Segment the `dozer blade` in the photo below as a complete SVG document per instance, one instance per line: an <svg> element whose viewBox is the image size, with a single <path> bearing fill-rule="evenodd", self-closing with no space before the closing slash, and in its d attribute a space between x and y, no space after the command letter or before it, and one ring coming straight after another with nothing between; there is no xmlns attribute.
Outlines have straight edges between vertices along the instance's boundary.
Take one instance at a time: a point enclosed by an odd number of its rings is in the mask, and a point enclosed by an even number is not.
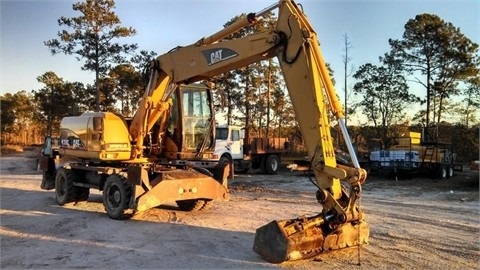
<svg viewBox="0 0 480 270"><path fill-rule="evenodd" d="M312 227L310 222L305 224L297 219L291 220L273 221L257 229L253 246L253 250L267 261L273 263L281 263L287 261L299 260L312 258L322 253L341 248L355 246L368 243L369 229L365 221L361 221L354 225L350 223L343 224L334 230L327 233L324 232L326 226L322 226L318 223Z"/></svg>

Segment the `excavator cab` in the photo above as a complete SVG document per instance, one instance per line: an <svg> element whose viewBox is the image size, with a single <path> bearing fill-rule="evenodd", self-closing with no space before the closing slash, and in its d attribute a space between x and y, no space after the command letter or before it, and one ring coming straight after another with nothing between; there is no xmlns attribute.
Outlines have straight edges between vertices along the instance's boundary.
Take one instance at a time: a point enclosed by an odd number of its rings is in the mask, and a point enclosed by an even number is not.
<svg viewBox="0 0 480 270"><path fill-rule="evenodd" d="M177 90L172 95L173 104L166 126L166 134L167 146L165 150L165 155L168 159L175 160L191 160L212 158L215 145L215 123L214 112L211 89L203 84L190 84L188 85L180 85Z"/></svg>
<svg viewBox="0 0 480 270"><path fill-rule="evenodd" d="M170 161L181 160L212 159L215 143L215 120L211 85L195 83L186 85L182 84L177 86L176 90L171 92L169 98L170 106L156 122L146 136L144 140L144 156L163 158Z"/></svg>

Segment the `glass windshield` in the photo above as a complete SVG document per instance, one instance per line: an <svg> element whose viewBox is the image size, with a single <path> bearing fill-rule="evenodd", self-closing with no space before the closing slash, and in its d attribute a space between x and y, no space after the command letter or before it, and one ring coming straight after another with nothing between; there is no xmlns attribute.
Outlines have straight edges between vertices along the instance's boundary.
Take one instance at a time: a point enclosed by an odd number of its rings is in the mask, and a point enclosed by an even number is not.
<svg viewBox="0 0 480 270"><path fill-rule="evenodd" d="M193 88L191 89L184 89L183 96L184 133L185 139L185 143L184 147L187 149L197 149L203 141L205 137L209 139L209 130L210 120L212 117L212 113L209 104L210 101L207 89Z"/></svg>
<svg viewBox="0 0 480 270"><path fill-rule="evenodd" d="M228 129L226 128L218 128L217 126L215 138L218 140L227 140L228 136Z"/></svg>

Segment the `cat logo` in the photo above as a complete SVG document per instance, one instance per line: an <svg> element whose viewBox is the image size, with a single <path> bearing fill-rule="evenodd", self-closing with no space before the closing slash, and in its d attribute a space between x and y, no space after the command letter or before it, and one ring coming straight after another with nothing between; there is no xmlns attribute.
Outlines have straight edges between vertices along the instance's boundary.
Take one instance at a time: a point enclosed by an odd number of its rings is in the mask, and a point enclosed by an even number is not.
<svg viewBox="0 0 480 270"><path fill-rule="evenodd" d="M208 65L209 66L222 62L235 57L239 54L230 49L226 48L217 48L215 49L211 49L203 51L202 52L202 53L205 58Z"/></svg>

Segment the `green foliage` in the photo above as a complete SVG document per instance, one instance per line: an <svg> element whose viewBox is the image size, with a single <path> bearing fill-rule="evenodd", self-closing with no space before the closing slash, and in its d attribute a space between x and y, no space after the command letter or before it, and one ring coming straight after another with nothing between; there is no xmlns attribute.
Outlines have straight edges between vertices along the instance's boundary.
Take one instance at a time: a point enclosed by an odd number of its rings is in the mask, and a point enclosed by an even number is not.
<svg viewBox="0 0 480 270"><path fill-rule="evenodd" d="M16 119L15 115L16 105L16 101L14 95L13 95L9 93L4 94L6 95L1 96L1 109L0 113L1 117L1 132L3 133L7 132L11 132Z"/></svg>
<svg viewBox="0 0 480 270"><path fill-rule="evenodd" d="M480 119L477 119L480 108L480 76L470 78L467 82L467 86L465 87L464 94L465 97L463 101L464 105L459 113L464 118L460 121L468 128L469 124L477 122L478 124Z"/></svg>
<svg viewBox="0 0 480 270"><path fill-rule="evenodd" d="M364 113L377 129L378 133L377 136L386 142L390 127L400 121L404 118L406 105L419 100L416 97L408 92L408 87L405 77L401 75L399 68L394 62L389 62L388 58L383 58L383 66L376 66L372 64L368 64L362 65L353 77L359 81L354 86L354 94L363 96L362 101L357 105L362 108Z"/></svg>
<svg viewBox="0 0 480 270"><path fill-rule="evenodd" d="M480 141L479 134L480 136L480 126L469 127L461 124L451 126L451 142L453 151L457 154L458 162L464 163L468 163L473 160L478 160L480 155L479 151L480 149L479 143Z"/></svg>
<svg viewBox="0 0 480 270"><path fill-rule="evenodd" d="M227 72L212 79L217 87L214 99L216 104L217 112L225 112L228 124L232 124L243 125L248 128L251 134L257 136L271 136L285 134L281 130L284 125L294 125L295 119L292 106L287 93L285 91L285 87L282 75L278 63L273 59L251 64L243 68ZM275 24L276 19L272 13L264 15L264 19L259 23L252 26L248 26L235 33L225 38L228 39L238 39L258 32L265 31ZM223 26L226 27L238 21L244 14L233 18Z"/></svg>
<svg viewBox="0 0 480 270"><path fill-rule="evenodd" d="M148 83L150 74L147 72L149 65L152 60L156 58L156 53L152 51L149 52L144 50L141 50L141 51L133 56L130 61L134 66L137 72L141 75L142 75L142 83L144 87L145 88Z"/></svg>
<svg viewBox="0 0 480 270"><path fill-rule="evenodd" d="M83 100L84 92L83 84L77 83L64 82L62 78L59 78L54 72L50 71L38 77L37 80L46 85L41 89L33 91L33 100L36 105L35 119L39 122L46 123L47 129L46 134L58 133L60 122L63 117L70 115L76 115L84 109L79 101Z"/></svg>
<svg viewBox="0 0 480 270"><path fill-rule="evenodd" d="M115 100L120 103L120 113L125 116L132 116L133 112L136 111L138 102L142 96L143 87L142 82L142 77L140 73L136 71L132 65L118 65L110 71L109 77L110 87L114 88L113 95Z"/></svg>
<svg viewBox="0 0 480 270"><path fill-rule="evenodd" d="M479 72L478 57L478 44L474 43L460 32L460 29L455 27L450 23L445 22L438 16L431 14L419 14L414 19L410 19L406 24L402 40L398 40L390 39L391 50L390 54L395 60L400 62L409 73L425 76L425 80L415 79L426 88L426 124L428 127L430 120L429 113L433 110L437 123L441 121L443 101L451 96L459 94L457 82L473 77L478 76ZM433 103L433 99L438 97L438 102Z"/></svg>
<svg viewBox="0 0 480 270"><path fill-rule="evenodd" d="M1 126L2 144L13 142L25 142L27 132L31 132L34 127L33 116L35 110L32 101L32 97L28 95L26 91L20 91L14 94L7 93L1 97Z"/></svg>
<svg viewBox="0 0 480 270"><path fill-rule="evenodd" d="M70 55L75 55L78 61L85 60L82 70L87 70L94 71L96 75L96 110L99 110L100 102L104 105L103 109L112 105L104 100L112 94L107 92L107 88L103 88L104 96L103 102L100 101L100 78L106 75L110 69L112 63L126 63L126 55L136 50L137 44L119 44L114 40L124 37L135 35L136 31L130 27L121 27L120 20L113 10L116 3L112 0L87 0L84 2L80 2L73 4L73 10L80 12L80 16L71 18L61 17L58 21L59 26L64 26L72 31L64 30L58 31L58 39L54 39L44 42L46 46L50 48L52 54L63 53Z"/></svg>

